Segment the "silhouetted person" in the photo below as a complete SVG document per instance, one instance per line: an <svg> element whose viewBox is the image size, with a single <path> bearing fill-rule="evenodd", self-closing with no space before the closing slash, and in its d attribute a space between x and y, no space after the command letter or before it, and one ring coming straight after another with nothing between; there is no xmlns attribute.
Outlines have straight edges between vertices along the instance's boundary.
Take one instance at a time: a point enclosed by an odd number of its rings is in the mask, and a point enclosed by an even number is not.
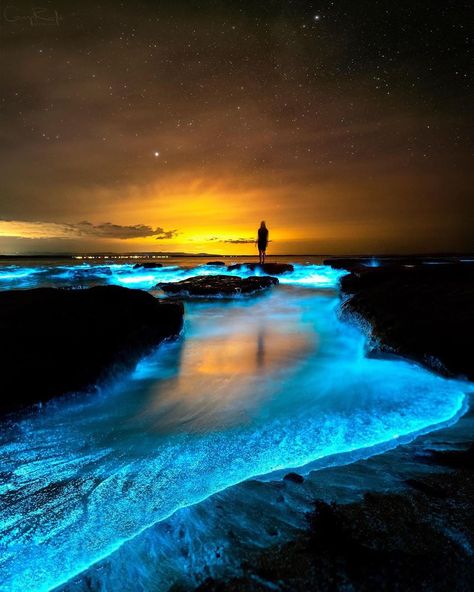
<svg viewBox="0 0 474 592"><path fill-rule="evenodd" d="M262 221L258 230L258 237L257 241L259 253L259 260L260 264L265 264L266 250L268 244L268 240L269 232L266 226L265 221Z"/></svg>

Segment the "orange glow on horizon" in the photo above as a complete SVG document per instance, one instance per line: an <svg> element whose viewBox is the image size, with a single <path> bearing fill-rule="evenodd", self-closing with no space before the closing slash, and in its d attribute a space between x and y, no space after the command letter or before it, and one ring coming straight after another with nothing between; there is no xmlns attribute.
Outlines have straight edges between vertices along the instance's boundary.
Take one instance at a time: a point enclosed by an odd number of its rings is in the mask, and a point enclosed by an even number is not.
<svg viewBox="0 0 474 592"><path fill-rule="evenodd" d="M395 252L401 236L407 241L406 251L416 250L416 242L423 235L416 232L408 209L400 219L397 196L409 186L411 191L418 191L413 177L394 174L386 174L386 188L377 194L377 199L369 208L365 196L375 194L376 189L370 181L358 179L357 171L349 170L338 181L328 180L307 187L290 180L273 185L271 177L264 186L257 176L241 175L236 182L231 170L212 183L188 176L171 177L165 182L116 188L97 188L94 192L96 200L92 221L83 222L65 216L59 221L30 222L21 220L0 220L0 248L13 240L26 240L26 245L34 244L36 251L48 251L50 243L55 245L52 250L78 252L126 252L155 251L236 255L257 255L255 242L260 221L265 218L270 232L269 256L287 254L336 254L370 252ZM417 221L418 230L433 232L433 222L427 217L423 222L425 228ZM423 185L434 187L435 179L423 179ZM81 192L74 197L79 205L85 198ZM441 227L438 236L443 239Z"/></svg>

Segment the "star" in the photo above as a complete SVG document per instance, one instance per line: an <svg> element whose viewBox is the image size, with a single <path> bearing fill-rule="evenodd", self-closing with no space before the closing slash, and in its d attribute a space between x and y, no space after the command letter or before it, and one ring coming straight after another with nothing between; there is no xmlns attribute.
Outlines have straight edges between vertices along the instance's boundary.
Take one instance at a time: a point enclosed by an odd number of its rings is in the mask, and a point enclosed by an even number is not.
<svg viewBox="0 0 474 592"><path fill-rule="evenodd" d="M315 15L314 18L315 21L319 21L321 19L320 15Z"/></svg>
<svg viewBox="0 0 474 592"><path fill-rule="evenodd" d="M160 156L160 152L159 151L155 151L154 154L155 157L159 157Z"/></svg>

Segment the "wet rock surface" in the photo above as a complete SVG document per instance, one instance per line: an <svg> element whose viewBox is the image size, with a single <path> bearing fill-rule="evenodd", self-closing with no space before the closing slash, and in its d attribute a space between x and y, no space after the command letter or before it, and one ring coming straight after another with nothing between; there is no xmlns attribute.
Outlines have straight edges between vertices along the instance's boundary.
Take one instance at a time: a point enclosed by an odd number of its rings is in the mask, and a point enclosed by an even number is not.
<svg viewBox="0 0 474 592"><path fill-rule="evenodd" d="M132 368L139 357L166 338L180 333L183 321L183 305L175 302L161 302L146 292L114 286L101 286L82 290L73 290L46 288L0 292L0 372L2 376L0 411L5 412L33 403L46 400L68 392L87 389L108 375L113 367Z"/></svg>
<svg viewBox="0 0 474 592"><path fill-rule="evenodd" d="M151 269L162 268L164 264L153 262L145 262L141 263L137 263L132 267L135 269Z"/></svg>
<svg viewBox="0 0 474 592"><path fill-rule="evenodd" d="M351 271L364 268L371 264L371 257L334 257L323 260L323 264L331 267L335 269L345 269Z"/></svg>
<svg viewBox="0 0 474 592"><path fill-rule="evenodd" d="M168 294L174 294L192 296L237 296L243 294L252 294L269 288L278 283L278 279L270 276L254 276L246 278L224 275L214 275L210 276L195 276L178 282L162 283L156 285Z"/></svg>
<svg viewBox="0 0 474 592"><path fill-rule="evenodd" d="M367 493L361 502L346 504L331 504L321 501L315 502L313 511L308 516L308 529L293 541L264 551L243 567L243 575L224 582L208 578L196 589L200 592L222 592L278 590L285 591L326 591L343 590L366 591L381 590L392 591L447 590L466 591L472 589L474 578L473 546L474 542L474 475L471 468L465 467L455 473L430 475L420 478L423 488L410 487L402 493Z"/></svg>
<svg viewBox="0 0 474 592"><path fill-rule="evenodd" d="M221 261L210 261L205 264L209 266L222 267L226 267L226 266L225 262Z"/></svg>
<svg viewBox="0 0 474 592"><path fill-rule="evenodd" d="M303 476L299 474L294 472L290 472L284 476L284 480L287 481L292 482L296 484L301 484L305 481Z"/></svg>
<svg viewBox="0 0 474 592"><path fill-rule="evenodd" d="M411 267L399 266L375 268L356 271L341 279L341 291L350 297L342 304L342 314L349 318L359 318L369 323L372 340L377 350L393 353L411 358L437 371L450 376L464 376L474 381L474 358L472 354L472 342L474 331L474 264L443 264L439 265L424 265Z"/></svg>
<svg viewBox="0 0 474 592"><path fill-rule="evenodd" d="M235 264L228 266L228 270L231 271L245 269L249 269L253 271L261 271L266 274L273 275L279 275L285 273L294 271L294 266L290 264L282 263L266 263L262 264L256 263L242 263L238 264Z"/></svg>

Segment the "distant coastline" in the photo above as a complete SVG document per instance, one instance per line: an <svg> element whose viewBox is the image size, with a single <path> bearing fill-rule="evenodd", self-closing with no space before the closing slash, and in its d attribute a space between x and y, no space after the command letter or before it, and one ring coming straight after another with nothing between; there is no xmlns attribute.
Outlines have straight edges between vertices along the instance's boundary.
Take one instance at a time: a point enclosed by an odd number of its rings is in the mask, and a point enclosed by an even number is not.
<svg viewBox="0 0 474 592"><path fill-rule="evenodd" d="M4 260L47 259L73 259L78 260L83 259L87 260L102 259L144 259L199 258L223 258L227 259L234 258L255 258L257 254L230 254L208 253L164 252L107 252L85 253L76 252L74 253L49 253L15 254L0 254L0 261ZM418 253L402 254L398 253L384 254L370 253L372 254L341 254L317 253L289 254L273 254L268 256L272 258L293 258L312 257L342 259L347 257L353 259L370 259L374 258L384 260L388 260L394 258L417 258L440 259L465 257L474 258L474 253L470 252L430 252L428 253Z"/></svg>

